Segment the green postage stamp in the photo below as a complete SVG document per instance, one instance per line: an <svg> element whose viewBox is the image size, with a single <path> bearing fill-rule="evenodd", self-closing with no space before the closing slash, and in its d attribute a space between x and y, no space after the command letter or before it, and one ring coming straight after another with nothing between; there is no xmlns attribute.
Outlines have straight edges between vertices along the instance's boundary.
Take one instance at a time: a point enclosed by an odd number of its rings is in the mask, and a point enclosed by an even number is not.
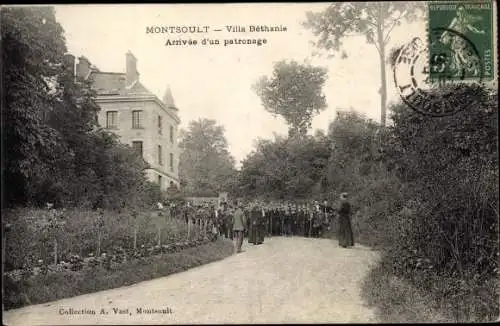
<svg viewBox="0 0 500 326"><path fill-rule="evenodd" d="M470 0L468 1L434 1L428 3L429 70L429 76L432 81L454 80L473 81L488 81L493 79L495 74L494 69L494 34L492 0L482 0L476 1Z"/></svg>

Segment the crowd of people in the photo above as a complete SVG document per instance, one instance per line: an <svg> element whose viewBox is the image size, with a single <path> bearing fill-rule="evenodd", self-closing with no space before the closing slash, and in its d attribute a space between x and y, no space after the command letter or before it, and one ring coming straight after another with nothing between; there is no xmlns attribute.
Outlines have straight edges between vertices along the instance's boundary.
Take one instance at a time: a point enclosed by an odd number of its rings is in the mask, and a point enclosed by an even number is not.
<svg viewBox="0 0 500 326"><path fill-rule="evenodd" d="M354 245L350 215L350 205L347 198L347 193L342 193L339 205L335 208L325 200L321 203L317 201L260 201L256 200L250 201L237 200L232 203L223 202L218 205L211 203L195 204L188 202L168 205L167 209L170 216L182 219L191 226L200 228L213 235L215 240L218 237L224 237L235 241L235 251L240 253L243 240L246 236L249 243L256 245L263 244L265 236L299 236L316 238L321 237L329 230L335 229L341 247L349 247ZM163 211L165 207L159 203L158 208Z"/></svg>

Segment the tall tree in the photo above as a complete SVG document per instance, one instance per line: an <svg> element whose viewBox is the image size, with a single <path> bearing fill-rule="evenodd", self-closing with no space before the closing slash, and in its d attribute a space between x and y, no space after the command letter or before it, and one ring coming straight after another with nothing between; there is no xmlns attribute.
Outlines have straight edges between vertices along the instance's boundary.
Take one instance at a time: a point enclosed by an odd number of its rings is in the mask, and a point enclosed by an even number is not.
<svg viewBox="0 0 500 326"><path fill-rule="evenodd" d="M187 193L198 195L214 193L224 190L230 182L235 172L235 160L229 153L227 140L224 134L225 131L223 126L217 124L216 120L206 119L199 119L190 122L187 130L181 132L179 146L182 151L180 157L179 172L184 186Z"/></svg>
<svg viewBox="0 0 500 326"><path fill-rule="evenodd" d="M316 47L332 52L332 53L340 51L342 47L342 40L347 37L365 35L367 43L374 45L378 51L381 77L381 86L379 91L381 99L381 124L385 126L386 120L387 88L386 77L386 47L390 39L391 33L394 27L399 25L404 21L410 22L416 20L418 11L423 8L423 4L411 2L390 2L381 1L379 2L341 2L331 4L328 8L321 12L315 13L308 11L306 15L307 19L304 23L305 27L312 30L315 36L319 37L318 41L315 43ZM345 50L342 55L343 58L347 57Z"/></svg>
<svg viewBox="0 0 500 326"><path fill-rule="evenodd" d="M259 140L254 151L247 156L242 165L238 180L242 195L249 196L264 196L272 198L308 198L319 193L314 188L324 188L321 183L326 181L326 168L330 154L328 138L323 135L313 136L307 135L299 139L293 138L277 137L273 140Z"/></svg>
<svg viewBox="0 0 500 326"><path fill-rule="evenodd" d="M260 97L265 110L275 115L279 115L283 117L289 126L289 135L304 135L311 126L312 117L326 108L326 100L322 89L326 81L327 76L327 72L325 68L315 67L308 64L300 64L295 61L287 62L285 60L275 63L272 77L263 76L251 87Z"/></svg>
<svg viewBox="0 0 500 326"><path fill-rule="evenodd" d="M56 21L53 7L9 7L1 9L1 24L2 48L4 105L2 109L2 130L3 148L5 148L2 172L5 184L10 186L6 196L6 203L19 203L28 201L32 183L41 183L51 178L59 159L64 156L65 150L58 132L46 122L46 118L53 109L58 96L54 88L55 81L62 70L62 60L66 49L62 26Z"/></svg>

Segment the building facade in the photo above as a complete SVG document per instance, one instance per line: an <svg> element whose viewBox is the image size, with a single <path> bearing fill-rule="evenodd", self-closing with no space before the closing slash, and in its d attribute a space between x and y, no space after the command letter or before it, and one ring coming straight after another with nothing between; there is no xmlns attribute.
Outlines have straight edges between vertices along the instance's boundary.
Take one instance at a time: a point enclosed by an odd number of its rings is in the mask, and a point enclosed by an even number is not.
<svg viewBox="0 0 500 326"><path fill-rule="evenodd" d="M179 187L179 167L178 128L180 122L171 92L168 86L162 101L140 83L137 67L137 59L130 51L125 54L125 72L103 72L90 64L89 60L84 57L80 57L76 69L76 76L92 80L92 85L97 93L96 101L101 109L98 116L98 121L101 126L118 135L121 142L128 144L140 154L149 165L146 173L150 181L158 183L163 191L174 185Z"/></svg>

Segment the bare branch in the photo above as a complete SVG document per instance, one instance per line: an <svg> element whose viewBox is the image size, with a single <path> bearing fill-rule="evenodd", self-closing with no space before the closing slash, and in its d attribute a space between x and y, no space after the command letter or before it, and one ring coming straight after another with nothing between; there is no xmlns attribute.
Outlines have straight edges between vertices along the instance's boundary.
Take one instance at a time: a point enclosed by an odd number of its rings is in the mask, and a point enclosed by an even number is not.
<svg viewBox="0 0 500 326"><path fill-rule="evenodd" d="M387 44L388 40L389 40L390 34L395 26L397 25L397 21L394 21L392 25L389 29L384 38L383 43L386 44Z"/></svg>
<svg viewBox="0 0 500 326"><path fill-rule="evenodd" d="M392 20L392 24L389 28L389 29L384 38L384 44L386 44L389 38L390 34L395 26L397 25L399 21L401 21L408 12L408 10L406 10L400 14L396 19Z"/></svg>

